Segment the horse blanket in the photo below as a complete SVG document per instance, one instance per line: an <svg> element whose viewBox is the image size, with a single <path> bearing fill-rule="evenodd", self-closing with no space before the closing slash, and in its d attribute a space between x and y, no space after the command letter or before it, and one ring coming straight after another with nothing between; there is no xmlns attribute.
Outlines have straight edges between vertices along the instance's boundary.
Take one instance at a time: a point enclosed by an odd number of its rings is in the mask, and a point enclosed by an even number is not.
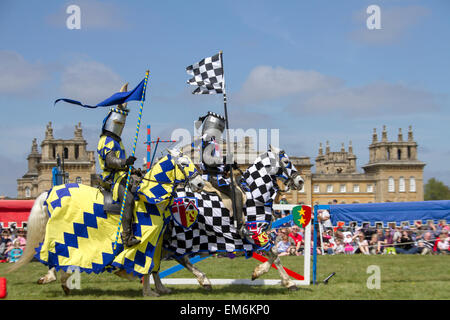
<svg viewBox="0 0 450 320"><path fill-rule="evenodd" d="M103 208L104 201L102 192L95 188L81 184L72 183L52 187L45 202L49 215L44 242L37 247L35 257L45 265L66 271L70 268L78 267L80 271L90 273L99 273L119 268L140 277L153 271L158 271L160 266L162 243L160 239L170 219L170 211L165 201L153 204L140 200L135 203L133 230L135 235L141 242L137 245L130 248L124 248L120 236L115 250L113 250L120 216L106 213Z"/></svg>
<svg viewBox="0 0 450 320"><path fill-rule="evenodd" d="M271 244L268 234L265 232L270 226L272 218L272 210L271 206L266 206L256 207L254 201L248 197L252 196L247 192L246 213L247 227L253 234L251 241L242 238L238 233L234 225L234 219L230 217L230 213L217 194L204 192L198 193L189 192L183 189L176 190L175 203L181 199L190 199L186 203L195 202L198 212L197 220L188 227L184 226L175 219L168 229L169 237L165 238L163 244L164 248L177 256L192 255L203 252L216 253L222 253L245 252L246 256L251 256L253 251L262 249L266 250L270 248ZM172 214L176 213L174 205L172 208Z"/></svg>

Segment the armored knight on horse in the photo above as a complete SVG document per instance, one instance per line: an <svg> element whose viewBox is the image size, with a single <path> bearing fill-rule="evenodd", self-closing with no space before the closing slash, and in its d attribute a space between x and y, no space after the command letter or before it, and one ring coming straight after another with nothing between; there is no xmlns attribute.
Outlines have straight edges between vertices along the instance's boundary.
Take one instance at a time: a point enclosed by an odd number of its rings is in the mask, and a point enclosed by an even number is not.
<svg viewBox="0 0 450 320"><path fill-rule="evenodd" d="M126 184L126 177L129 166L133 165L136 159L134 156L126 157L125 149L121 140L121 136L129 111L126 107L126 103L117 105L117 108L111 108L106 118L104 119L100 138L97 149L99 163L101 170L102 186L106 192L112 192L112 199L121 203L124 199ZM123 216L122 220L123 230L121 235L123 244L129 248L141 242L132 235L132 225L134 205L134 196L128 196L125 200ZM132 176L128 189L131 194L135 195L138 180ZM121 88L120 92L127 92L127 83Z"/></svg>
<svg viewBox="0 0 450 320"><path fill-rule="evenodd" d="M203 172L203 179L210 182L212 186L224 195L235 201L235 206L236 210L233 210L233 217L236 222L236 228L242 237L246 234L243 213L243 198L242 193L236 185L232 187L230 180L227 176L230 172L230 166L235 164L228 164L225 157L221 155L220 148L221 138L225 128L225 118L217 113L209 112L204 116L200 117L198 121L202 121L201 162L200 167Z"/></svg>

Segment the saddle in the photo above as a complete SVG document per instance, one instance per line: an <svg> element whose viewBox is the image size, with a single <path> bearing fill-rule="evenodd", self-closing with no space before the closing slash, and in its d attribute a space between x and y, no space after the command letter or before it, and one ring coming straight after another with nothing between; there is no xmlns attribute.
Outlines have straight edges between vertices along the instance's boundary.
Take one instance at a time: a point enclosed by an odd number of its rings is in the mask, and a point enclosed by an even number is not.
<svg viewBox="0 0 450 320"><path fill-rule="evenodd" d="M119 202L114 203L112 191L104 189L105 188L100 188L100 190L104 197L104 210L106 213L115 214L119 215L121 210L121 203Z"/></svg>
<svg viewBox="0 0 450 320"><path fill-rule="evenodd" d="M109 181L101 181L99 187L100 192L103 194L104 198L104 210L106 213L115 214L119 215L121 210L121 202L115 202L113 199L112 183ZM128 196L132 196L132 195L136 189L139 181L135 175L130 176L132 177L130 183L132 183L132 190L128 195Z"/></svg>

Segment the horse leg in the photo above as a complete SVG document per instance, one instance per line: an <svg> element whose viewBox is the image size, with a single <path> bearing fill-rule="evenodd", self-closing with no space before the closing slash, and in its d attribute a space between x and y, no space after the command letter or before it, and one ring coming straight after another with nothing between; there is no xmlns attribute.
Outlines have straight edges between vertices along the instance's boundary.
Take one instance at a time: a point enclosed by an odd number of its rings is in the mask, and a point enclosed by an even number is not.
<svg viewBox="0 0 450 320"><path fill-rule="evenodd" d="M212 290L211 282L210 281L207 277L205 273L204 273L193 265L190 261L188 257L189 256L184 256L181 258L174 257L179 263L191 272L193 273L193 274L197 279L197 280L202 287L207 290Z"/></svg>
<svg viewBox="0 0 450 320"><path fill-rule="evenodd" d="M149 274L145 274L143 277L142 282L143 280L143 296L158 297L160 296L159 293L152 290L151 291L150 282L150 276Z"/></svg>
<svg viewBox="0 0 450 320"><path fill-rule="evenodd" d="M252 280L256 279L262 275L268 272L273 264L276 266L281 278L281 284L286 287L290 290L297 290L295 283L291 280L289 276L284 269L278 256L278 251L276 247L277 246L273 246L268 252L268 261L265 262L257 266L254 270L252 276Z"/></svg>
<svg viewBox="0 0 450 320"><path fill-rule="evenodd" d="M159 276L159 272L152 272L153 277L155 285L155 289L157 293L162 294L170 294L172 290L168 288L163 285Z"/></svg>
<svg viewBox="0 0 450 320"><path fill-rule="evenodd" d="M252 274L252 280L254 280L258 278L269 271L275 259L274 258L272 255L269 255L269 260L255 267L255 268Z"/></svg>
<svg viewBox="0 0 450 320"><path fill-rule="evenodd" d="M70 277L71 274L68 273L62 270L60 270L60 276L61 286L65 294L68 295L70 294L70 289L68 285L67 286L67 281Z"/></svg>
<svg viewBox="0 0 450 320"><path fill-rule="evenodd" d="M56 281L57 279L56 275L56 271L54 267L50 269L49 270L46 275L45 275L38 280L37 283L40 284L47 284Z"/></svg>
<svg viewBox="0 0 450 320"><path fill-rule="evenodd" d="M289 290L294 291L298 289L296 285L290 278L286 271L284 269L278 256L278 251L277 249L274 245L269 252L269 256L273 261L273 262L277 268L281 278L281 284Z"/></svg>

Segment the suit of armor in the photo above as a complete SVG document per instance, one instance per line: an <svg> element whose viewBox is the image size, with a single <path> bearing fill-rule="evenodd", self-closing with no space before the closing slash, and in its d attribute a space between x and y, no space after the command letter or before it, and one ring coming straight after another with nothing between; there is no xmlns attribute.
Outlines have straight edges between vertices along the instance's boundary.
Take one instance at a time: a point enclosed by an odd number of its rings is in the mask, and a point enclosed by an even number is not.
<svg viewBox="0 0 450 320"><path fill-rule="evenodd" d="M220 149L217 140L220 139L225 127L225 119L219 115L208 111L207 115L198 119L203 122L202 135L202 147L201 149L202 161L200 166L203 172L203 179L209 181L213 186L215 188L230 198L235 200L236 210L233 210L233 216L236 222L238 231L241 235L245 234L245 226L243 214L243 201L242 194L236 185L233 190L230 181L226 176L230 170L230 165L226 163L225 159L220 153Z"/></svg>
<svg viewBox="0 0 450 320"><path fill-rule="evenodd" d="M101 177L106 190L108 187L113 194L113 200L118 201L122 203L125 193L128 167L133 165L136 159L135 157L131 156L127 158L125 150L120 137L124 128L127 115L129 111L125 105L118 105L118 108L112 108L103 122L102 132L97 149L99 163L102 171ZM125 247L131 247L141 242L132 235L132 227L134 208L134 191L135 181L130 181L122 218L122 241ZM127 84L121 90L121 92L126 91Z"/></svg>

